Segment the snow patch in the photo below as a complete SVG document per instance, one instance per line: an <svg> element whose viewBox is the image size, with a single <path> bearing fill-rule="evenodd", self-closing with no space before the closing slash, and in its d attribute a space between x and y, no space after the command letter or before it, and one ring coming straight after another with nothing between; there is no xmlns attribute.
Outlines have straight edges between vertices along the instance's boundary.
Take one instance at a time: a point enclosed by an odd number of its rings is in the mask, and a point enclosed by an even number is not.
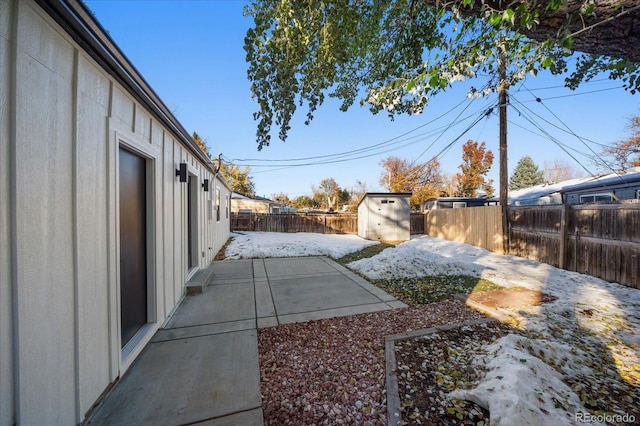
<svg viewBox="0 0 640 426"><path fill-rule="evenodd" d="M519 257L499 255L477 247L425 236L414 236L411 240L383 251L374 257L353 262L346 266L371 279L408 278L429 275L468 275L486 278L503 287L519 286L556 296L556 300L537 307L508 310L535 340L514 334L506 336L487 348L487 354L476 358L477 367L487 369L486 377L473 389L453 392L449 397L473 400L491 411L491 424L504 425L576 424L577 415L588 413L576 393L561 380L563 376L590 375L589 356L583 349L600 348L613 359L617 367L640 365L640 299L638 290ZM233 240L226 250L227 258L314 256L329 256L337 258L377 243L351 235L328 235L304 233L291 234L251 232L244 234L233 234ZM609 372L624 375L623 370Z"/></svg>

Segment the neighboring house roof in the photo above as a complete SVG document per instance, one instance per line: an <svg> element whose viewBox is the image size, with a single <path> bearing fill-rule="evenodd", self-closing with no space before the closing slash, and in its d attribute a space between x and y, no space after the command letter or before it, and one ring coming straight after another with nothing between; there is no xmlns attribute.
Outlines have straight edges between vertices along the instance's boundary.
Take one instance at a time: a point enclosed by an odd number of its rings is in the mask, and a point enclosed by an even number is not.
<svg viewBox="0 0 640 426"><path fill-rule="evenodd" d="M250 197L240 193L236 192L232 192L232 199L238 199L251 200L261 202L266 202L270 203L279 204L277 202L264 197L256 196L254 197Z"/></svg>
<svg viewBox="0 0 640 426"><path fill-rule="evenodd" d="M487 201L490 199L483 197L433 197L428 199L427 198L426 202L433 201Z"/></svg>
<svg viewBox="0 0 640 426"><path fill-rule="evenodd" d="M585 182L565 186L561 191L562 193L586 190L610 186L618 186L628 184L632 184L640 182L640 167L629 169L624 173L617 174L615 173L610 174L593 178Z"/></svg>
<svg viewBox="0 0 640 426"><path fill-rule="evenodd" d="M587 178L579 178L551 184L543 184L517 190L509 191L508 196L508 204L512 205L515 204L520 204L524 205L532 203L534 204L539 199L561 191L565 187L563 186L578 184L592 179L592 177ZM494 197L492 200L498 201L499 197Z"/></svg>
<svg viewBox="0 0 640 426"><path fill-rule="evenodd" d="M538 199L555 194L561 195L568 192L581 191L611 186L618 186L622 184L630 184L640 182L640 167L627 170L625 174L618 174L614 173L600 176L573 179L551 184L544 184L512 191L508 193L509 204L518 204L525 205L533 202ZM495 196L492 200L499 200Z"/></svg>
<svg viewBox="0 0 640 426"><path fill-rule="evenodd" d="M232 192L232 201L237 199L239 204L241 201L242 203L247 202L259 203L263 206L268 206L269 209L275 208L279 208L283 212L292 212L296 210L283 204L264 197L257 196L252 198L237 192ZM252 204L255 206L257 204Z"/></svg>
<svg viewBox="0 0 640 426"><path fill-rule="evenodd" d="M237 192L232 192L231 197L233 199L243 199L250 200L251 198Z"/></svg>

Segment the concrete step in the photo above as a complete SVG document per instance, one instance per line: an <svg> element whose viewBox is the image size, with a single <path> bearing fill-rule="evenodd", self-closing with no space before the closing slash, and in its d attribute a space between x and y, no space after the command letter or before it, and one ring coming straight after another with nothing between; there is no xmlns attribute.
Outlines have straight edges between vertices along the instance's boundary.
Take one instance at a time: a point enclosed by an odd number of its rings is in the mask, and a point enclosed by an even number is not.
<svg viewBox="0 0 640 426"><path fill-rule="evenodd" d="M186 286L186 294L189 295L201 294L206 286L210 283L213 275L213 267L214 263L211 261L207 268L204 268L197 271L187 283Z"/></svg>

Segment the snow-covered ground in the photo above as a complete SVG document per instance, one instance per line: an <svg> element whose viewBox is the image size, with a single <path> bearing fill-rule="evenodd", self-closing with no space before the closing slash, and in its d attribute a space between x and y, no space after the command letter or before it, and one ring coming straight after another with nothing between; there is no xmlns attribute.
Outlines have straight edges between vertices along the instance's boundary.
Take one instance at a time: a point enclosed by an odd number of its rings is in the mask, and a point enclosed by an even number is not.
<svg viewBox="0 0 640 426"><path fill-rule="evenodd" d="M486 349L486 354L475 361L489 370L483 382L470 391L458 391L452 396L473 400L490 409L493 424L568 424L584 423L599 424L580 403L581 386L598 386L600 381L619 376L636 391L640 378L640 291L593 277L559 269L533 261L513 256L501 256L480 248L421 235L370 258L350 263L348 267L372 279L451 274L477 275L505 287L519 286L541 291L556 297L555 301L535 307L506 310L528 337L509 335ZM351 235L292 234L251 232L235 235L226 252L228 258L308 256L323 255L338 258L376 243ZM571 387L561 382L562 377L578 378Z"/></svg>
<svg viewBox="0 0 640 426"><path fill-rule="evenodd" d="M226 249L225 254L227 259L283 257L328 256L336 259L378 243L366 240L354 235L333 235L313 233L286 233L264 232L231 233L232 240Z"/></svg>

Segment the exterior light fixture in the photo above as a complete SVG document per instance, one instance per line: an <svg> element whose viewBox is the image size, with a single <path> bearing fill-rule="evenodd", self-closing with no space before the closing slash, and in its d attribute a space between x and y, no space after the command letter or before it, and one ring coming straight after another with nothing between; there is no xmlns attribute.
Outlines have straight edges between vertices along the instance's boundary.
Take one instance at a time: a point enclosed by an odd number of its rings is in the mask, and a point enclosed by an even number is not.
<svg viewBox="0 0 640 426"><path fill-rule="evenodd" d="M202 189L203 187L204 192L208 192L209 190L209 179L204 179L202 185Z"/></svg>
<svg viewBox="0 0 640 426"><path fill-rule="evenodd" d="M179 177L179 181L185 184L188 180L187 179L187 163L180 163L178 169L176 169L176 176Z"/></svg>

